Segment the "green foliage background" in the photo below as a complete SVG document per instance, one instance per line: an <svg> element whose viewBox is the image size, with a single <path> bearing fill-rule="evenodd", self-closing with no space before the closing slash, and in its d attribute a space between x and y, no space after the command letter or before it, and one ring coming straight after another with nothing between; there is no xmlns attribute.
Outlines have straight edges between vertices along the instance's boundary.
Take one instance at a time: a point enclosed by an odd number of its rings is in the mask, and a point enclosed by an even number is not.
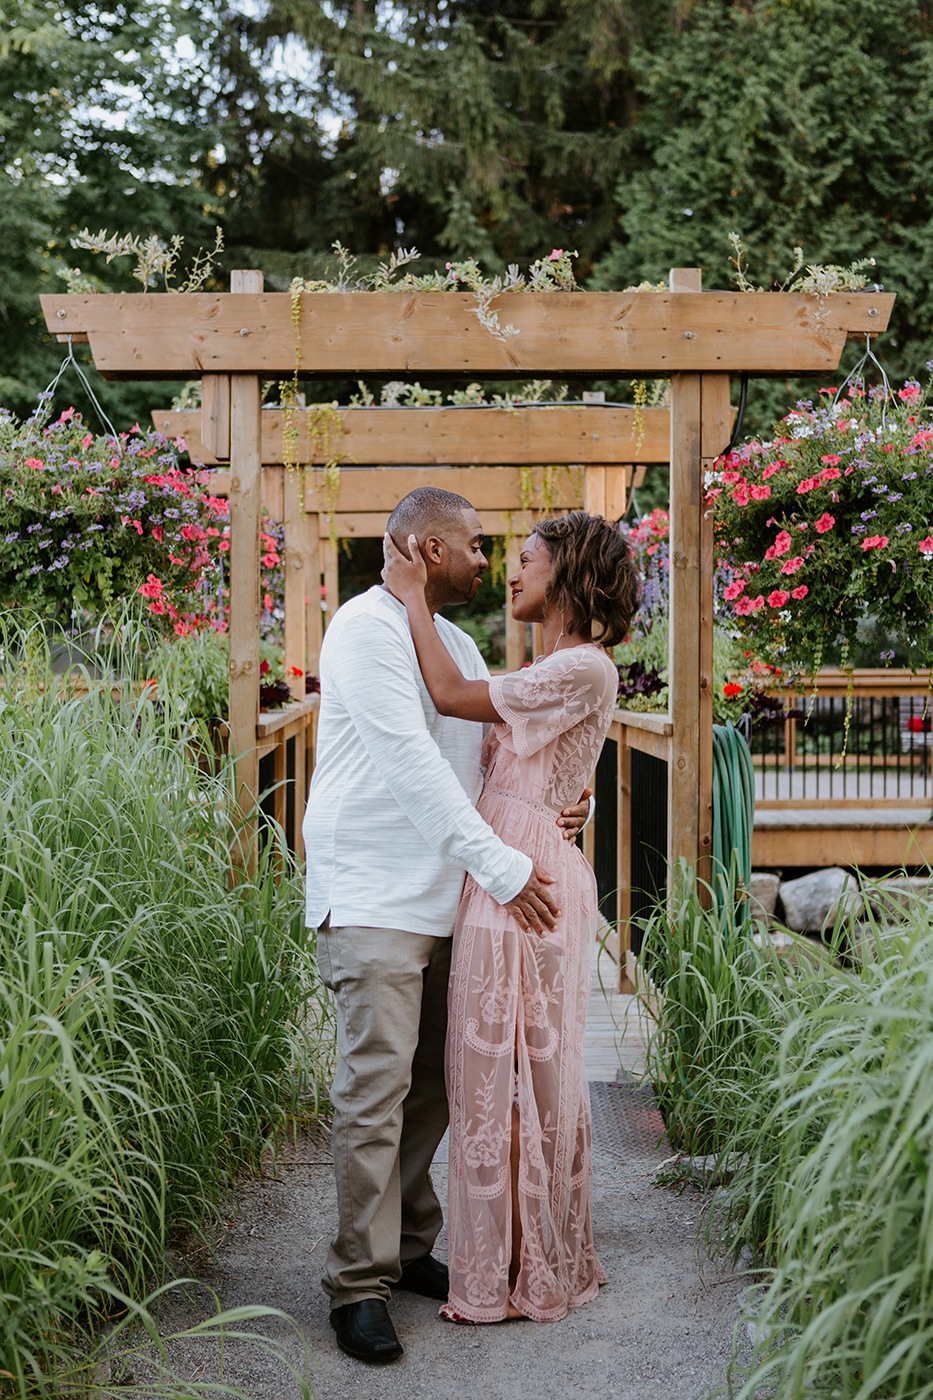
<svg viewBox="0 0 933 1400"><path fill-rule="evenodd" d="M264 7L211 0L139 0L107 7L70 0L0 0L0 224L6 261L0 287L0 400L22 414L51 377L61 352L46 336L36 294L64 287L64 269L78 267L101 286L133 288L128 266L71 250L68 239L82 227L185 236L188 257L221 226L227 243L214 278L221 288L231 267L259 267L273 289L321 271L334 239L372 261L396 246L418 246L428 266L474 254L490 271L531 260L555 246L576 248L581 285L613 288L663 278L672 265L701 265L707 286L729 286L728 230L738 229L750 249L750 276L765 287L787 275L796 243L811 262L840 262L875 255L878 279L899 298L883 353L893 373L917 373L930 354L933 124L933 10L917 0L422 0L385 7L372 0L269 0ZM122 427L170 397L170 385L107 384L100 391ZM799 385L753 386L749 425L762 427ZM309 386L311 398L347 398L350 385ZM62 393L85 408L78 388L67 381Z"/></svg>

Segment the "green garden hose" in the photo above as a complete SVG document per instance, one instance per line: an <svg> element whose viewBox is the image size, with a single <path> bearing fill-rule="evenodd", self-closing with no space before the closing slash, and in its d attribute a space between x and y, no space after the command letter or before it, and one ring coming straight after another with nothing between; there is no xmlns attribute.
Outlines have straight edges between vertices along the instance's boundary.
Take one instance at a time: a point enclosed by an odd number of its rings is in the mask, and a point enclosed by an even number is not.
<svg viewBox="0 0 933 1400"><path fill-rule="evenodd" d="M754 819L754 774L750 749L743 735L729 721L724 725L713 725L713 841L711 878L713 902L723 912L730 908L735 911L735 926L738 930L747 924L747 902L751 876L751 848Z"/></svg>

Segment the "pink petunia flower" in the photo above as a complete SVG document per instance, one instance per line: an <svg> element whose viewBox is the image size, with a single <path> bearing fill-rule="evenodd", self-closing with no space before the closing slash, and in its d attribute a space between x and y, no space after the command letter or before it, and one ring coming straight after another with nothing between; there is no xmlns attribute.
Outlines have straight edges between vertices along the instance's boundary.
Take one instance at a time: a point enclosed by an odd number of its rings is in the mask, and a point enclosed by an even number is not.
<svg viewBox="0 0 933 1400"><path fill-rule="evenodd" d="M549 261L558 261L563 255L565 250L556 248L551 251L547 259Z"/></svg>
<svg viewBox="0 0 933 1400"><path fill-rule="evenodd" d="M898 391L898 396L901 401L910 402L919 398L921 393L920 384L908 383Z"/></svg>
<svg viewBox="0 0 933 1400"><path fill-rule="evenodd" d="M34 457L25 458L25 465L34 470L39 470L43 468L44 464L40 459Z"/></svg>
<svg viewBox="0 0 933 1400"><path fill-rule="evenodd" d="M871 535L862 540L861 545L862 550L866 551L877 548L880 549L886 547L889 542L889 538L882 535Z"/></svg>
<svg viewBox="0 0 933 1400"><path fill-rule="evenodd" d="M752 599L746 596L738 599L735 608L737 615L742 616L747 616L764 606L764 598L759 594L756 598Z"/></svg>
<svg viewBox="0 0 933 1400"><path fill-rule="evenodd" d="M819 484L819 479L815 476L801 480L796 489L797 494L805 494L816 488Z"/></svg>
<svg viewBox="0 0 933 1400"><path fill-rule="evenodd" d="M785 575L793 575L803 565L804 561L803 556L797 556L786 561L781 568L781 573Z"/></svg>
<svg viewBox="0 0 933 1400"><path fill-rule="evenodd" d="M828 466L820 474L819 482L823 483L841 477L841 473L837 467L833 466Z"/></svg>
<svg viewBox="0 0 933 1400"><path fill-rule="evenodd" d="M137 591L144 596L151 599L157 599L161 597L163 589L163 585L160 579L151 573L147 576L147 582L139 587Z"/></svg>
<svg viewBox="0 0 933 1400"><path fill-rule="evenodd" d="M785 554L790 548L792 544L792 538L789 532L785 530L781 530L775 538L774 547L776 557Z"/></svg>
<svg viewBox="0 0 933 1400"><path fill-rule="evenodd" d="M749 488L749 492L752 499L760 501L769 499L771 495L771 488L765 485L754 485Z"/></svg>
<svg viewBox="0 0 933 1400"><path fill-rule="evenodd" d="M777 609L782 607L786 604L790 597L790 593L784 590L776 589L769 594L767 600L769 606L773 609Z"/></svg>
<svg viewBox="0 0 933 1400"><path fill-rule="evenodd" d="M743 579L736 579L725 588L723 596L726 601L733 601L740 596L746 587L747 581Z"/></svg>
<svg viewBox="0 0 933 1400"><path fill-rule="evenodd" d="M836 454L827 454L822 456L820 460L827 466L838 466L841 460L840 456Z"/></svg>
<svg viewBox="0 0 933 1400"><path fill-rule="evenodd" d="M808 587L805 585L800 585L791 592L791 597L797 600L801 600L806 597L809 591Z"/></svg>
<svg viewBox="0 0 933 1400"><path fill-rule="evenodd" d="M823 534L832 529L835 523L835 518L829 514L824 512L822 516L816 521L814 527L817 533Z"/></svg>
<svg viewBox="0 0 933 1400"><path fill-rule="evenodd" d="M933 555L933 536L928 535L927 537L919 542L918 549L921 554L926 555Z"/></svg>

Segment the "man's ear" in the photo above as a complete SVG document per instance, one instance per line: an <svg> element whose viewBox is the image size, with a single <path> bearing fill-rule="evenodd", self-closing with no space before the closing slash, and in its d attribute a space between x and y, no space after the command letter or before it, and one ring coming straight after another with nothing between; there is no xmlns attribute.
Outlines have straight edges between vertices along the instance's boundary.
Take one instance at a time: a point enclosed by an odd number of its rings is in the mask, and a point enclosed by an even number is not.
<svg viewBox="0 0 933 1400"><path fill-rule="evenodd" d="M446 545L441 537L434 535L428 535L420 545L421 553L424 560L435 565L441 563L446 553Z"/></svg>

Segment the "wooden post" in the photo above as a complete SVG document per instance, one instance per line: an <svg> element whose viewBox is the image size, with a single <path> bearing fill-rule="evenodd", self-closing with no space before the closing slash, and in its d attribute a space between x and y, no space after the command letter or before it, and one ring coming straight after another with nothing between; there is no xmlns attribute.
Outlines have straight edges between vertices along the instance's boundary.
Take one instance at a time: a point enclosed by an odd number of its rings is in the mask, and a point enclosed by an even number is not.
<svg viewBox="0 0 933 1400"><path fill-rule="evenodd" d="M325 629L331 620L339 604L339 563L338 546L330 537L329 533L325 532L320 540L321 562L321 569L324 579L324 590L323 601L326 606L321 608ZM321 528L323 529L326 520L321 516Z"/></svg>
<svg viewBox="0 0 933 1400"><path fill-rule="evenodd" d="M323 636L323 617L321 591L320 517L318 513L306 511L303 516L302 533L302 547L306 557L304 602L306 617L306 657L305 668L309 674L320 676L320 653Z"/></svg>
<svg viewBox="0 0 933 1400"><path fill-rule="evenodd" d="M307 553L307 541L306 516L301 498L301 479L296 469L286 469L283 482L284 505L284 607L285 615L284 638L286 677L293 698L303 698L305 691L304 675L307 665L307 614L305 601L308 591L311 560ZM295 668L303 672L299 677L290 673L290 668Z"/></svg>
<svg viewBox="0 0 933 1400"><path fill-rule="evenodd" d="M231 434L230 429L231 379L229 375L204 374L201 381L201 435L204 445L212 456L221 461L229 460Z"/></svg>
<svg viewBox="0 0 933 1400"><path fill-rule="evenodd" d="M670 750L668 790L668 837L669 877L678 858L683 857L695 868L701 857L700 809L706 802L699 789L713 758L706 764L704 750L713 737L701 733L702 630L712 620L703 616L701 574L703 552L701 445L701 375L681 372L673 376L671 386L670 517L670 611L669 700L673 726ZM671 291L687 293L701 291L701 272L697 269L674 269L670 275Z"/></svg>
<svg viewBox="0 0 933 1400"><path fill-rule="evenodd" d="M260 570L259 547L261 494L261 392L258 374L232 374L230 394L230 678L229 719L231 752L235 760L235 798L244 826L236 860L251 872L256 858L256 821L254 811L259 789L259 767L256 732L259 710L259 591ZM263 278L260 272L234 271L231 275L231 292L262 292Z"/></svg>
<svg viewBox="0 0 933 1400"><path fill-rule="evenodd" d="M512 619L510 593L507 582L505 587L506 625L506 670L511 671L520 669L525 661L526 636L524 623ZM518 571L522 540L517 536L507 536L506 551L506 573L507 579Z"/></svg>

